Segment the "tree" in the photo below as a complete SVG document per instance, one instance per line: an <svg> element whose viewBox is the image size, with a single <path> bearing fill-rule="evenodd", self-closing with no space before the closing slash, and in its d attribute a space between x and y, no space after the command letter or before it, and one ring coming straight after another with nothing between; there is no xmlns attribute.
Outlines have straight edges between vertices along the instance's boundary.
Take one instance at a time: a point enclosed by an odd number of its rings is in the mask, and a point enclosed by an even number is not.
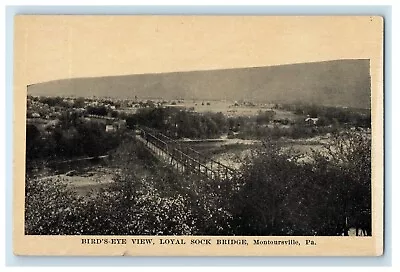
<svg viewBox="0 0 400 272"><path fill-rule="evenodd" d="M265 124L266 124L273 120L273 118L275 115L275 111L270 110L264 111L264 112L260 110L257 115L256 117L256 121L258 125Z"/></svg>
<svg viewBox="0 0 400 272"><path fill-rule="evenodd" d="M102 106L91 106L87 107L86 111L87 111L88 114L103 116L106 116L108 112L106 107L104 105Z"/></svg>
<svg viewBox="0 0 400 272"><path fill-rule="evenodd" d="M31 124L27 124L26 127L26 156L27 160L30 160L36 158L40 156L41 146L41 134L37 127L35 125Z"/></svg>
<svg viewBox="0 0 400 272"><path fill-rule="evenodd" d="M85 99L83 97L79 97L75 99L74 104L74 108L84 108L85 106Z"/></svg>
<svg viewBox="0 0 400 272"><path fill-rule="evenodd" d="M350 227L361 228L369 235L371 235L371 139L368 134L355 132L343 132L334 134L331 145L326 145L324 152L315 155L316 167L320 172L337 176L338 180L332 180L330 186L337 194L333 193L328 198L337 200L339 223L338 229L346 235Z"/></svg>
<svg viewBox="0 0 400 272"><path fill-rule="evenodd" d="M119 115L118 111L114 111L116 110L112 111L111 112L111 117L114 118L118 118L119 116Z"/></svg>

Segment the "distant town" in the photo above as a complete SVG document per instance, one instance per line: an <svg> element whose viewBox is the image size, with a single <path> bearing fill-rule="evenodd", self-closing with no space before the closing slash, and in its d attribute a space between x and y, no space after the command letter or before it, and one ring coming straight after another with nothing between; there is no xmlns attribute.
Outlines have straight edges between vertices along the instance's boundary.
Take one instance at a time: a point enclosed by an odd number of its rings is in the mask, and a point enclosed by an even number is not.
<svg viewBox="0 0 400 272"><path fill-rule="evenodd" d="M299 105L289 105L266 103L256 104L250 101L213 101L189 100L181 99L171 100L140 98L131 99L99 98L67 97L52 97L28 96L27 103L27 123L41 124L45 128L56 126L63 114L68 114L83 117L87 122L96 121L105 124L105 131L110 132L118 130L126 127L126 120L130 115L134 115L141 109L158 109L175 108L191 112L218 112L223 114L228 117L235 117L240 116L249 117L251 116L262 115L262 110L271 115L269 127L273 124L289 125L301 121L308 125L318 126L323 126L327 123L317 113L305 114L305 111L299 108ZM359 110L358 117L353 117L361 120L346 123L357 127L367 128L370 120L368 109L364 110ZM286 111L285 115L276 114L276 111ZM296 118L295 114L304 115L304 118ZM341 107L337 108L346 111L347 107ZM258 120L263 117L258 116Z"/></svg>

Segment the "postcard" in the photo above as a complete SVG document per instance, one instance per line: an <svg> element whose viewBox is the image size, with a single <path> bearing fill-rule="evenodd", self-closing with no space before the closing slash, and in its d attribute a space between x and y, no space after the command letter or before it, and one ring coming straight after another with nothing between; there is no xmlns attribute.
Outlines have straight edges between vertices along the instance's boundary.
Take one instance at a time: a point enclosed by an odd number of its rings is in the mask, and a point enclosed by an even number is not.
<svg viewBox="0 0 400 272"><path fill-rule="evenodd" d="M383 18L379 16L156 16L16 15L14 30L14 84L13 245L15 255L101 256L378 256L383 254L384 175L383 98Z"/></svg>

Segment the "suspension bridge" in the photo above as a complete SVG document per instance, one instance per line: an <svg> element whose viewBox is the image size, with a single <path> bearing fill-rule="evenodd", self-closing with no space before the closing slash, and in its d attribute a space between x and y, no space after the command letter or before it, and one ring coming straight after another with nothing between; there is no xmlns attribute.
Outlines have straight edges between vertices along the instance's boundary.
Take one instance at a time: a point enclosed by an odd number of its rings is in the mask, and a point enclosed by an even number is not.
<svg viewBox="0 0 400 272"><path fill-rule="evenodd" d="M236 170L225 165L211 158L204 155L188 146L183 145L160 132L143 127L137 127L135 135L136 139L143 143L157 158L171 166L172 168L181 173L196 173L212 180L228 180L234 178L237 174Z"/></svg>

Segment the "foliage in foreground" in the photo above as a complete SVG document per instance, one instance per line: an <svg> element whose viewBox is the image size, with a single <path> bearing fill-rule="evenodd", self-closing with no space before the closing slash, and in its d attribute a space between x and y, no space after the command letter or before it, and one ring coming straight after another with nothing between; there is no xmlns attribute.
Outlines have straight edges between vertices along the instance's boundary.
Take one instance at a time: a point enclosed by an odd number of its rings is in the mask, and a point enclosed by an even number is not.
<svg viewBox="0 0 400 272"><path fill-rule="evenodd" d="M315 152L312 163L297 163L295 159L279 152L279 148L269 145L249 162L243 171L242 182L243 186L237 195L237 199L234 203L233 216L236 228L235 233L250 235L346 235L350 227L360 228L365 231L367 235L371 235L371 141L367 136L360 134L351 134L343 133L337 135L329 146L323 152Z"/></svg>
<svg viewBox="0 0 400 272"><path fill-rule="evenodd" d="M363 134L337 134L337 136L324 152L315 152L312 163L299 163L296 159L282 153L279 147L269 142L246 163L238 179L230 181L213 182L191 175L177 175L168 169L153 161L135 143L130 147L125 145L114 159L125 162L122 173L112 187L87 197L75 195L61 180L49 179L34 180L28 179L26 183L26 234L58 234L185 235L346 235L349 227L363 228L367 235L371 235L371 140Z"/></svg>
<svg viewBox="0 0 400 272"><path fill-rule="evenodd" d="M135 188L135 190L121 187L121 191L104 192L97 193L88 199L74 194L59 180L51 179L47 180L27 180L25 230L26 234L45 235L55 235L64 234L75 235L84 234L88 235L95 234L113 235L118 234L146 234L150 235L163 234L189 234L193 232L193 227L191 215L184 198L179 195L172 197L162 197L158 191L153 188Z"/></svg>
<svg viewBox="0 0 400 272"><path fill-rule="evenodd" d="M126 164L119 166L124 170L112 187L98 192L93 192L88 196L80 196L72 191L61 178L39 179L27 179L26 184L25 217L25 233L36 235L78 235L82 234L89 235L181 235L218 233L225 233L229 220L229 216L224 209L226 205L220 194L216 191L218 185L199 177L195 183L192 175L184 176L177 175L167 168L160 167L137 143L124 145L113 158Z"/></svg>

